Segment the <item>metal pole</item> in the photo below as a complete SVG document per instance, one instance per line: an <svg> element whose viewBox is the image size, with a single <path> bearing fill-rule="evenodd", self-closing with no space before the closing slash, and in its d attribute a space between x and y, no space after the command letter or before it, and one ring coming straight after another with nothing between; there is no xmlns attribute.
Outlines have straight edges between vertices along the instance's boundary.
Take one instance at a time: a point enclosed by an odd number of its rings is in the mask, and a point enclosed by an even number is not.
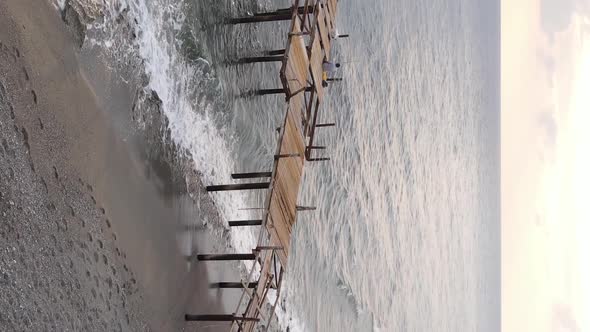
<svg viewBox="0 0 590 332"><path fill-rule="evenodd" d="M255 254L200 254L196 256L199 261L220 261L241 260L255 260L256 256Z"/></svg>
<svg viewBox="0 0 590 332"><path fill-rule="evenodd" d="M262 220L258 219L259 220L247 220L233 221L229 221L228 223L230 227L249 226L259 226L262 224Z"/></svg>
<svg viewBox="0 0 590 332"><path fill-rule="evenodd" d="M217 283L211 283L210 286L212 288L244 288L244 284L240 282L219 282ZM249 288L256 288L258 284L258 282L250 282L245 285Z"/></svg>
<svg viewBox="0 0 590 332"><path fill-rule="evenodd" d="M314 127L331 127L337 125L334 123L326 123L322 124L318 124Z"/></svg>
<svg viewBox="0 0 590 332"><path fill-rule="evenodd" d="M185 314L185 321L253 321L258 322L260 318L248 317L242 317L233 315L223 314L219 314L197 315Z"/></svg>
<svg viewBox="0 0 590 332"><path fill-rule="evenodd" d="M244 179L259 178L270 177L272 176L272 172L251 172L249 173L234 173L231 175L232 179Z"/></svg>
<svg viewBox="0 0 590 332"><path fill-rule="evenodd" d="M270 62L279 62L283 60L283 56L279 56L276 55L272 56L267 56L251 57L247 57L241 58L236 61L237 64L247 64L251 63Z"/></svg>
<svg viewBox="0 0 590 332"><path fill-rule="evenodd" d="M243 190L247 190L268 189L270 185L270 183L268 182L264 182L262 183L249 183L239 184L221 185L217 185L207 186L206 189L209 192L222 191Z"/></svg>

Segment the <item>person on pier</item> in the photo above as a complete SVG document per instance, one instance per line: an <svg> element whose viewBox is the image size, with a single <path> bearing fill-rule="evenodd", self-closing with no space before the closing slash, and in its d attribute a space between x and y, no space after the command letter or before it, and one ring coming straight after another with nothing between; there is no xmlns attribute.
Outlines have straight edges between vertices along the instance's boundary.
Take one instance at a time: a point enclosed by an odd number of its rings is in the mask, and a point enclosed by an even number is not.
<svg viewBox="0 0 590 332"><path fill-rule="evenodd" d="M332 74L336 72L337 69L341 67L340 63L336 63L325 60L324 61L322 65L323 71L329 73L327 74Z"/></svg>

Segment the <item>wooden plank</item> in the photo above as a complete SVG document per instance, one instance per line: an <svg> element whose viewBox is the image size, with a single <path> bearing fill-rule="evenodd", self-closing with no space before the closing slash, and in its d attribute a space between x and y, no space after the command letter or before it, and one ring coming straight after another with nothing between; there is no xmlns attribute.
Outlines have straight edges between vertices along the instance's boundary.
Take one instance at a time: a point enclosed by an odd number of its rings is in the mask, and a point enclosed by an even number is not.
<svg viewBox="0 0 590 332"><path fill-rule="evenodd" d="M294 15L291 27L291 33L285 48L286 52L281 69L281 80L284 88L288 92L288 106L284 119L276 155L298 155L293 157L275 159L269 191L265 202L266 214L262 221L271 240L266 239L259 246L275 246L281 248L274 251L262 251L259 256L262 261L262 270L255 289L249 294L253 295L241 317L265 318L260 311L264 304L272 277L273 252L283 268L287 266L290 247L291 234L297 218L297 202L304 170L306 143L304 126L310 126L312 120L307 117L317 118L317 114L324 95L324 89L322 85L324 60L330 58L331 42L330 33L334 27L337 0L321 0L322 6L316 5L312 24L311 43L309 50L306 44L307 37L301 36L301 19ZM240 331L253 331L256 327L256 321L246 321L241 324ZM311 100L307 101L305 89L312 87ZM302 0L293 0L294 5L298 7ZM237 322L233 327L238 328ZM311 2L306 0L305 5ZM313 1L314 5L320 3Z"/></svg>
<svg viewBox="0 0 590 332"><path fill-rule="evenodd" d="M335 18L337 14L337 4L338 0L328 0L328 4L329 4L332 16L333 17Z"/></svg>
<svg viewBox="0 0 590 332"><path fill-rule="evenodd" d="M306 110L305 97L304 92L292 97L289 101L289 110L292 114L291 115L295 124L297 125L297 128L300 132L303 136L303 118L304 120Z"/></svg>
<svg viewBox="0 0 590 332"><path fill-rule="evenodd" d="M333 29L335 29L335 22L334 22L332 14L329 8L330 7L324 7L325 11L326 20L327 22L327 26L330 33Z"/></svg>
<svg viewBox="0 0 590 332"><path fill-rule="evenodd" d="M324 58L322 50L320 45L319 38L319 32L316 30L313 37L313 42L311 51L310 68L314 84L314 86L318 99L323 100L324 90L322 85L323 63Z"/></svg>
<svg viewBox="0 0 590 332"><path fill-rule="evenodd" d="M291 94L295 94L296 92L306 88L307 84L309 61L305 40L303 36L291 36L287 47L288 51L288 58L287 62L284 66L282 72L284 73L287 84L286 88ZM293 32L297 33L300 32L299 25L295 23ZM299 21L298 16L295 21Z"/></svg>
<svg viewBox="0 0 590 332"><path fill-rule="evenodd" d="M272 261L272 252L264 252L264 257L259 281L255 291L254 292L254 297L246 309L244 317L258 317L259 313L259 307L263 307L265 296L264 297L265 291L269 282L269 277L270 269ZM253 331L256 325L256 322L246 322L242 330L245 331Z"/></svg>
<svg viewBox="0 0 590 332"><path fill-rule="evenodd" d="M280 150L281 154L299 153L302 157L292 158L285 158L278 161L277 170L269 210L272 228L270 230L275 236L275 240L284 248L283 253L279 253L279 257L283 266L287 265L287 258L289 251L291 231L296 219L296 210L298 194L299 189L303 172L303 157L305 149L305 144L302 131L296 119L297 110L289 108L286 118L284 132Z"/></svg>
<svg viewBox="0 0 590 332"><path fill-rule="evenodd" d="M324 13L326 12L323 7L318 12L318 26L320 34L321 42L323 46L325 57L328 61L329 59L330 49L331 45L329 37L329 30L327 26L326 25L326 17Z"/></svg>

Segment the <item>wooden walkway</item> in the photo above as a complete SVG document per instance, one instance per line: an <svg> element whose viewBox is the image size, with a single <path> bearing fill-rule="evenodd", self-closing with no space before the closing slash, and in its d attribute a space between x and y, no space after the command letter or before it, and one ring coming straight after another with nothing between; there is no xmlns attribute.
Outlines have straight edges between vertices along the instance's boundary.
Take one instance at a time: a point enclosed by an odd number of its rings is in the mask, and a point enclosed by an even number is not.
<svg viewBox="0 0 590 332"><path fill-rule="evenodd" d="M284 52L280 58L281 62L280 76L287 102L284 120L282 124L271 173L266 172L234 174L234 178L270 178L269 182L213 186L207 187L207 191L267 189L263 219L258 223L248 223L248 225L261 224L257 246L248 254L198 255L199 260L213 260L246 259L255 261L247 279L240 281L243 291L235 312L229 315L185 315L188 321L232 321L231 331L253 331L261 321L267 329L274 315L274 311L278 301L284 272L287 267L292 230L297 218L297 212L310 208L299 207L297 201L305 163L310 162L329 160L329 158L319 158L314 155L324 147L313 146L316 129L334 125L316 123L325 92L323 84L323 63L330 60L331 39L330 35L335 29L335 20L338 0L293 0L293 5L287 13L283 10L266 15L258 15L266 21L290 18L291 23ZM276 292L276 302L269 308L265 305L270 290ZM248 23L256 21L247 18L234 20L238 23ZM248 63L256 62L248 59Z"/></svg>

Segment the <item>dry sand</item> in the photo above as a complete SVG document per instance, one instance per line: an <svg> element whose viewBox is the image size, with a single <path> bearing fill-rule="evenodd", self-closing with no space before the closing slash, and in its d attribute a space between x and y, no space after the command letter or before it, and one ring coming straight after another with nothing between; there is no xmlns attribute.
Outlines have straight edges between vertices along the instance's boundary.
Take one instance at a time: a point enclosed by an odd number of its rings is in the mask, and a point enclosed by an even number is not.
<svg viewBox="0 0 590 332"><path fill-rule="evenodd" d="M188 325L183 321L184 313L222 313L232 309L223 303L227 295L207 289L208 281L237 280L229 269L213 269L187 262L185 255L191 252L220 250L198 226L199 214L215 215L215 208L205 194L200 200L199 209L195 209L194 200L178 189L174 167L150 154L147 147L151 141L129 129L134 92L111 76L97 63L90 69L81 68L76 37L66 27L54 9L44 1L26 0L5 0L0 3L0 331L141 331L219 330L224 324ZM178 247L180 237L185 239L183 248Z"/></svg>

